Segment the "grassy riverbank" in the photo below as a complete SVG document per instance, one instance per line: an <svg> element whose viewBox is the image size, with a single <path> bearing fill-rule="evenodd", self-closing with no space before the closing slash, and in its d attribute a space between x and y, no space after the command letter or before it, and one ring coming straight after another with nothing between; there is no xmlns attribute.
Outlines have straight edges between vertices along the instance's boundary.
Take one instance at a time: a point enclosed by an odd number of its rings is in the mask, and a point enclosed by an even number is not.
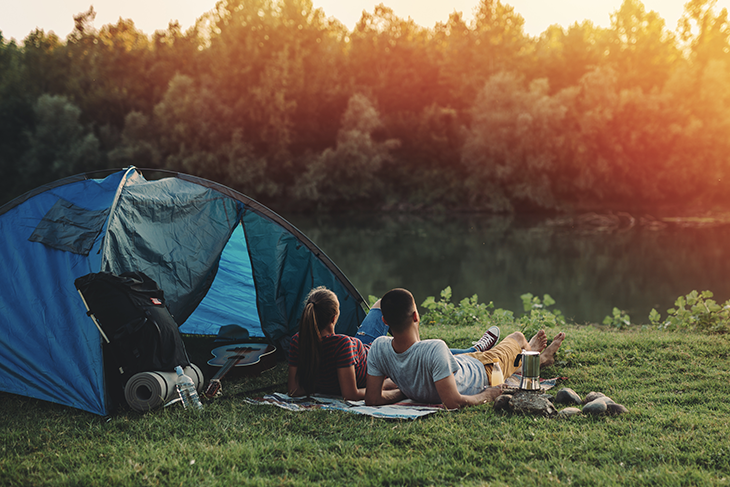
<svg viewBox="0 0 730 487"><path fill-rule="evenodd" d="M414 421L391 421L337 412L315 411L297 414L273 407L246 405L240 399L259 388L281 384L273 390L285 391L285 365L281 364L257 378L237 378L224 382L225 397L207 402L201 415L190 415L176 406L144 415L127 410L107 418L15 395L0 394L0 448L0 485L296 485L300 484L409 485L439 484L542 485L724 485L730 482L730 440L727 435L730 385L730 341L727 336L647 330L617 331L591 327L566 327L567 337L557 364L542 375L567 377L555 388L570 387L583 396L591 391L601 391L628 408L630 413L615 417L579 417L563 420L496 414L490 405L437 414ZM422 327L422 337L444 336L452 346L465 346L481 332L479 326L450 328L435 325Z"/></svg>

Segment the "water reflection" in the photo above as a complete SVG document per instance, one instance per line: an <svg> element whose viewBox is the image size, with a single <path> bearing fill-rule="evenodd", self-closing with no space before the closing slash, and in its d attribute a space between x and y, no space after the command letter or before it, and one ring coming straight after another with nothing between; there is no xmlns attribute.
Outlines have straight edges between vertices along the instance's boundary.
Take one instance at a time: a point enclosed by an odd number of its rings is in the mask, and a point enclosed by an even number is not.
<svg viewBox="0 0 730 487"><path fill-rule="evenodd" d="M696 290L712 290L718 302L730 298L730 284L726 278L730 265L730 251L724 246L730 236L730 224L687 229L676 225L639 225L627 230L555 224L555 220L520 217L480 215L417 216L411 215L312 215L293 214L285 217L314 241L343 271L363 296L381 294L394 287L405 287L413 292L419 305L428 295L436 295L450 284L456 300L477 293L481 302L493 301L497 307L521 311L520 295L527 292L539 295L549 293L557 302L557 308L577 322L600 322L615 306L629 312L634 323L648 323L648 312L654 307L664 315L677 296Z"/></svg>

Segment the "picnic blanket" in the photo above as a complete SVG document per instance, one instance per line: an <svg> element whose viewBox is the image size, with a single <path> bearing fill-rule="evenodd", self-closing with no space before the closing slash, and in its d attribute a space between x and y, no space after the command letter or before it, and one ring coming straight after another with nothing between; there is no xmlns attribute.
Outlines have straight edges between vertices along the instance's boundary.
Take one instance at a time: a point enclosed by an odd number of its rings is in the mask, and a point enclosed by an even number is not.
<svg viewBox="0 0 730 487"><path fill-rule="evenodd" d="M244 402L251 404L271 405L292 411L304 411L316 409L343 411L358 414L381 418L396 419L416 419L442 410L449 411L441 404L422 404L408 399L393 404L381 406L366 406L364 401L349 401L339 397L314 394L309 396L297 397L292 397L284 393L274 393L260 398L245 398ZM518 389L521 378L519 374L515 374L505 379L505 386ZM553 387L558 379L541 379L541 389L545 391Z"/></svg>
<svg viewBox="0 0 730 487"><path fill-rule="evenodd" d="M508 388L514 388L518 389L522 378L521 373L517 372L505 379L504 385ZM540 385L541 391L545 392L555 386L560 377L548 379L540 378Z"/></svg>
<svg viewBox="0 0 730 487"><path fill-rule="evenodd" d="M399 419L415 419L445 409L442 404L425 404L417 403L408 399L397 403L381 406L366 406L363 400L349 401L339 397L320 395L316 394L302 397L292 397L284 393L274 393L260 398L247 398L243 401L252 404L261 404L272 405L292 411L303 411L316 409L331 410L336 410L382 418Z"/></svg>

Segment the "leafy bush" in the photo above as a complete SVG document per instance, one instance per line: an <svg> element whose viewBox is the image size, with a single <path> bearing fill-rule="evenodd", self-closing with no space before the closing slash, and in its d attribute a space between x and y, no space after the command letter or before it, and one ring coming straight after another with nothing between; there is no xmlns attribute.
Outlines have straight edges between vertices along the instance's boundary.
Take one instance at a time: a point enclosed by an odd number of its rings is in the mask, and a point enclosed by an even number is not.
<svg viewBox="0 0 730 487"><path fill-rule="evenodd" d="M606 316L602 323L605 325L611 326L618 329L626 328L631 325L631 319L627 312L616 307L614 307L611 316Z"/></svg>
<svg viewBox="0 0 730 487"><path fill-rule="evenodd" d="M452 296L452 287L446 287L437 298L430 296L420 305L426 310L421 319L423 324L428 325L436 324L461 327L479 325L516 326L528 339L540 330L566 326L566 320L561 311L556 309L549 309L557 303L548 293L541 298L530 293L521 295L524 314L517 318L511 310L495 309L493 302L479 303L477 295L463 299L457 304L451 302ZM685 296L678 297L673 308L668 309L666 319L662 319L661 314L653 308L648 317L651 324L661 330L689 329L713 333L730 333L730 299L721 305L716 302L711 291L698 292L694 290ZM602 323L616 329L625 329L631 326L631 318L627 312L614 306L611 315L606 316ZM374 304L377 298L370 295L370 305Z"/></svg>
<svg viewBox="0 0 730 487"><path fill-rule="evenodd" d="M525 314L519 318L520 331L529 339L541 329L552 328L558 326L564 326L566 322L565 318L560 310L548 310L548 308L556 304L554 300L549 294L545 294L542 300L538 297L528 293L521 295L521 297Z"/></svg>
<svg viewBox="0 0 730 487"><path fill-rule="evenodd" d="M440 298L436 299L431 295L420 305L427 310L421 319L423 324L439 324L453 326L469 326L488 322L496 324L512 322L514 318L512 312L499 309L494 310L493 301L487 304L479 303L477 294L469 298L464 298L456 305L451 302L452 294L450 286L441 291Z"/></svg>
<svg viewBox="0 0 730 487"><path fill-rule="evenodd" d="M721 305L712 299L713 295L712 291L703 291L699 293L695 290L685 296L679 296L675 302L675 308L667 309L668 317L662 321L660 313L654 309L650 312L649 319L652 324L663 330L694 329L716 333L727 333L730 329L730 299Z"/></svg>
<svg viewBox="0 0 730 487"><path fill-rule="evenodd" d="M512 311L501 309L495 309L492 301L486 304L479 303L477 295L462 300L457 304L451 303L452 289L448 287L440 293L440 298L429 297L420 305L427 310L422 317L422 324L437 324L455 326L466 326L489 323L491 325L503 326L508 325L517 326L528 339L541 329L566 325L565 319L560 310L547 310L556 303L549 294L545 294L542 299L529 293L521 295L524 313L518 320Z"/></svg>

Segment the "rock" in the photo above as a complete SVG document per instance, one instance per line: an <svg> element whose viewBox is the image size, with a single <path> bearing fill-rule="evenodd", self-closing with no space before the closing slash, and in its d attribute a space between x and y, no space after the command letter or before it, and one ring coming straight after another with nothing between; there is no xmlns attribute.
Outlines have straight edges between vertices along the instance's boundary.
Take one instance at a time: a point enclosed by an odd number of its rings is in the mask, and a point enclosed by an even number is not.
<svg viewBox="0 0 730 487"><path fill-rule="evenodd" d="M607 404L603 401L598 400L594 400L583 406L582 411L584 414L599 415L605 413L607 410Z"/></svg>
<svg viewBox="0 0 730 487"><path fill-rule="evenodd" d="M606 413L610 415L617 415L621 414L629 412L628 411L628 409L624 406L620 404L614 403L610 403L606 405L607 409Z"/></svg>
<svg viewBox="0 0 730 487"><path fill-rule="evenodd" d="M586 404L591 402L598 398L602 397L606 397L605 394L604 394L600 392L596 392L592 391L585 397L584 402Z"/></svg>
<svg viewBox="0 0 730 487"><path fill-rule="evenodd" d="M610 397L606 396L602 396L597 398L590 402L602 402L606 404L610 404L615 403Z"/></svg>
<svg viewBox="0 0 730 487"><path fill-rule="evenodd" d="M555 399L555 403L560 404L574 404L578 405L582 404L582 400L580 396L573 390L569 388L563 388L556 394Z"/></svg>
<svg viewBox="0 0 730 487"><path fill-rule="evenodd" d="M577 407L567 407L558 412L553 404L581 404L581 397L571 389L563 388L554 396L534 391L515 390L498 396L494 403L494 410L551 417L567 418L572 416L582 414L599 415L603 414L616 415L627 413L628 409L624 406L616 403L609 397L599 392L592 392L587 395L585 403L581 409Z"/></svg>
<svg viewBox="0 0 730 487"><path fill-rule="evenodd" d="M510 411L510 402L513 396L508 394L502 394L495 399L493 407L495 411Z"/></svg>
<svg viewBox="0 0 730 487"><path fill-rule="evenodd" d="M558 412L558 418L566 418L574 415L581 414L581 409L576 407L568 407L563 409Z"/></svg>
<svg viewBox="0 0 730 487"><path fill-rule="evenodd" d="M551 402L542 395L529 392L517 392L512 398L510 402L510 406L513 412L525 414L539 415L549 417L557 415L557 411Z"/></svg>

